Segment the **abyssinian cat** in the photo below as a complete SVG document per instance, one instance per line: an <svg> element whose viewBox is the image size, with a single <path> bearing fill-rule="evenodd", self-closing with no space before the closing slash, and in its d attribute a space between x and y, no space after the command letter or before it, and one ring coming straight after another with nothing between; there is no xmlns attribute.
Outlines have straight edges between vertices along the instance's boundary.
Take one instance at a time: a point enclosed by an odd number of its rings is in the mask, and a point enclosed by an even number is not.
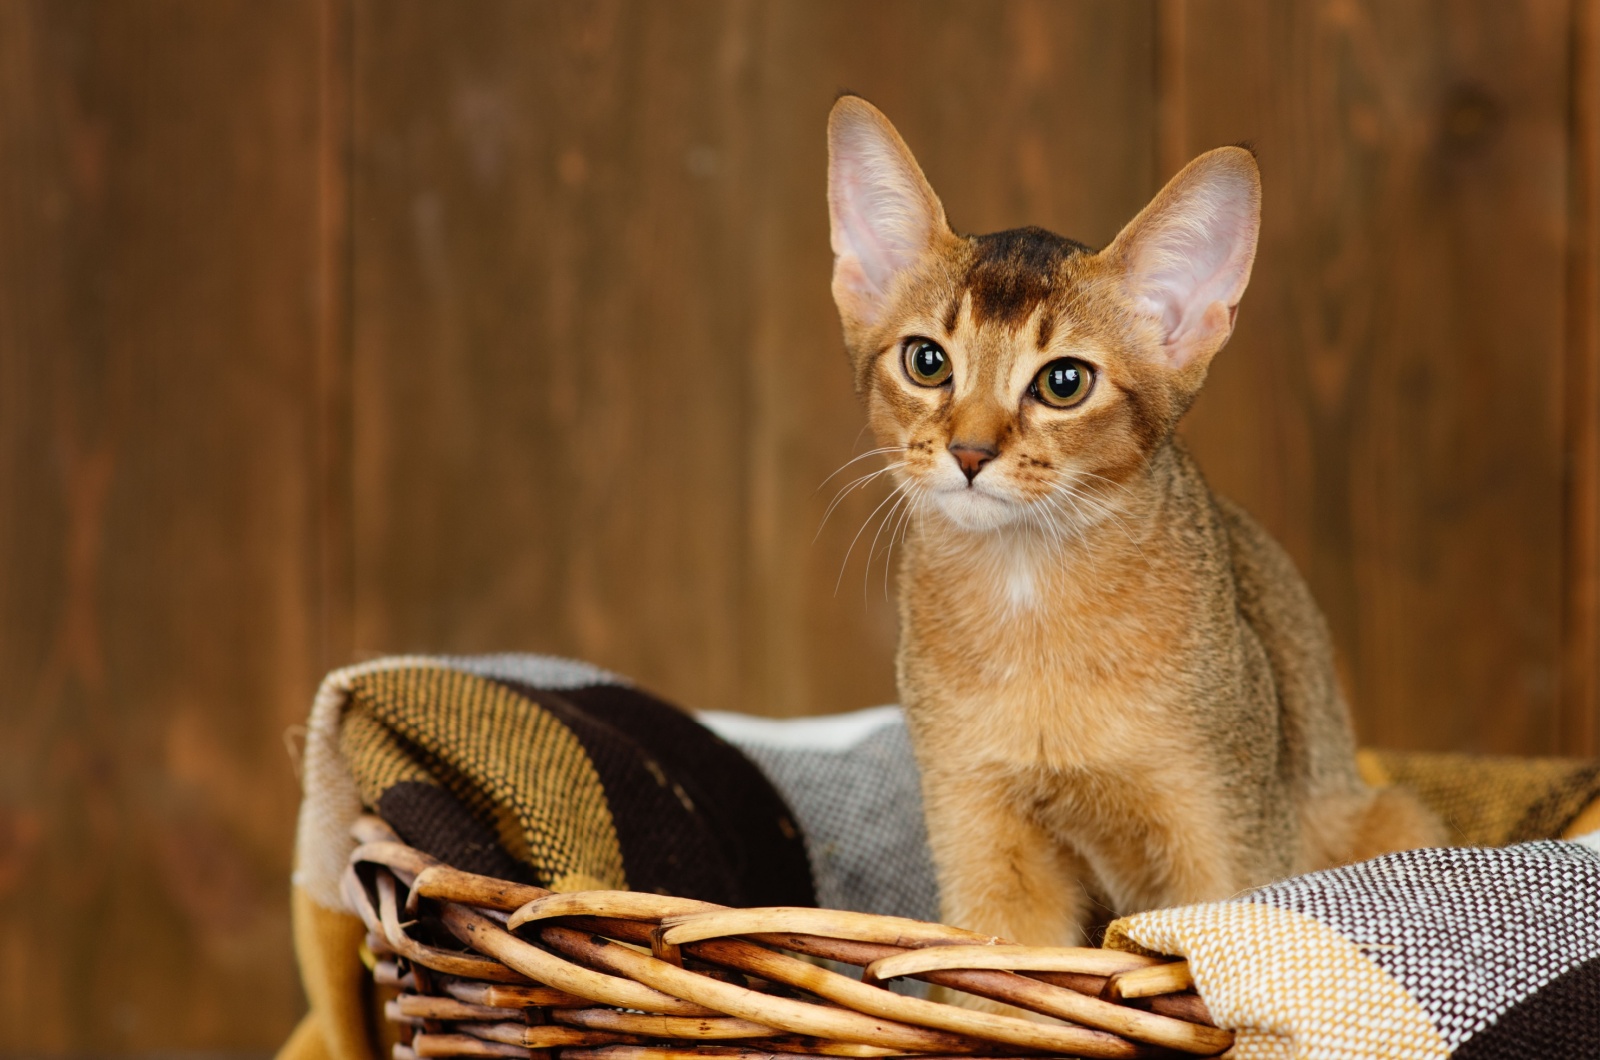
<svg viewBox="0 0 1600 1060"><path fill-rule="evenodd" d="M832 285L859 394L913 512L900 573L899 686L923 780L927 821L947 922L1028 944L1082 945L1089 916L1223 898L1283 876L1442 840L1440 824L1406 793L1363 783L1324 620L1288 556L1243 510L1213 494L1174 431L1231 332L1256 252L1260 191L1256 160L1246 148L1218 148L1192 161L1100 252L1035 227L973 237L957 235L914 158L887 118L862 98L845 95L829 119Z"/></svg>

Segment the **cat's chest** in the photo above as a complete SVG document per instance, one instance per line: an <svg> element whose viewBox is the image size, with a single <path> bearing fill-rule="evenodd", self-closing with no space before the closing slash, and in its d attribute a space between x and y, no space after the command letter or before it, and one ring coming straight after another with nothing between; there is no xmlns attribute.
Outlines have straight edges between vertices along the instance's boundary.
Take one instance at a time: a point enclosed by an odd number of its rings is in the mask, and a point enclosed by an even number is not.
<svg viewBox="0 0 1600 1060"><path fill-rule="evenodd" d="M909 710L922 716L927 730L960 754L1057 767L1071 767L1113 756L1134 729L1161 723L1184 693L1184 660L1194 633L1181 592L1151 590L1148 584L1111 571L1074 570L1064 562L1049 564L1036 561L991 563L985 568L910 564L902 585L901 692Z"/></svg>

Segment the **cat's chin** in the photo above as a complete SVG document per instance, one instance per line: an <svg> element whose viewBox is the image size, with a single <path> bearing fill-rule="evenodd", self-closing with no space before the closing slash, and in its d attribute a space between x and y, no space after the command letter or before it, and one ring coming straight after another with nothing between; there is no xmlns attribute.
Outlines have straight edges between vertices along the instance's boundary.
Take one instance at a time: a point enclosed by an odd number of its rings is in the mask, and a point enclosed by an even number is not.
<svg viewBox="0 0 1600 1060"><path fill-rule="evenodd" d="M938 511L962 530L977 532L995 531L1013 524L1021 515L1021 506L1014 502L971 487L936 492L932 495Z"/></svg>

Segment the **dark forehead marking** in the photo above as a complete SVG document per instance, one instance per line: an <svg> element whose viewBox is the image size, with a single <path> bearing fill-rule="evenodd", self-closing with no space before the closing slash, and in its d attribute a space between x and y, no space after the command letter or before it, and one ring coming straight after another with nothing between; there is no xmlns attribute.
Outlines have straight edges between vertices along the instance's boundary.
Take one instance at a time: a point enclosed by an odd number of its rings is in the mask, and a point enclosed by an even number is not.
<svg viewBox="0 0 1600 1060"><path fill-rule="evenodd" d="M1013 326L1025 319L1050 293L1058 266L1068 258L1090 250L1084 245L1038 227L1026 227L971 238L974 255L965 280L965 289L971 293L973 321L980 324L991 320Z"/></svg>
<svg viewBox="0 0 1600 1060"><path fill-rule="evenodd" d="M947 309L943 322L946 336L953 336L959 315L963 297L963 290L957 290L953 296Z"/></svg>
<svg viewBox="0 0 1600 1060"><path fill-rule="evenodd" d="M1053 313L1048 309L1040 314L1036 343L1039 350L1043 351L1048 347L1055 325L1055 318Z"/></svg>

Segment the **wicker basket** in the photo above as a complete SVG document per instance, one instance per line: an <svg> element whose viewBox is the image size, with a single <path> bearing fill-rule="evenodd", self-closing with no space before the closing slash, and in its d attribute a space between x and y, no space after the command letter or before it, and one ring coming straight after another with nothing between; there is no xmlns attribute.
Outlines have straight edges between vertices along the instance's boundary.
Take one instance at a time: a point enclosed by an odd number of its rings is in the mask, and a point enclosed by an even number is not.
<svg viewBox="0 0 1600 1060"><path fill-rule="evenodd" d="M1096 949L1024 947L939 924L885 916L802 908L735 909L655 894L613 891L561 893L458 871L400 842L382 821L368 816L356 826L357 848L345 878L347 897L366 922L377 981L400 991L384 1010L400 1031L394 1057L530 1057L560 1050L560 1060L686 1060L690 1057L746 1058L1015 1056L1136 1057L1215 1055L1230 1047L1233 1035L1214 1026L1192 987L1186 963ZM1040 1022L893 993L880 984L905 975L1056 1018ZM859 980L821 966L818 958L862 968Z"/></svg>

